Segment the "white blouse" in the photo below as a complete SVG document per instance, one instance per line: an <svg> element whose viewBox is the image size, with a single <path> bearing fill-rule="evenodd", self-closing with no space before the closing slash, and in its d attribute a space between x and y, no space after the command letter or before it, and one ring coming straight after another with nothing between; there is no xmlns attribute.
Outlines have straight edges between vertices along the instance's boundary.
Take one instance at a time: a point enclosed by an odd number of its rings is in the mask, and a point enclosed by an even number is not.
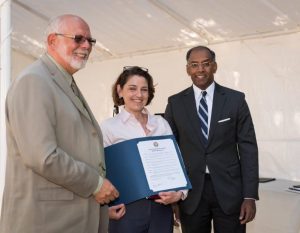
<svg viewBox="0 0 300 233"><path fill-rule="evenodd" d="M156 136L173 135L172 131L168 123L162 116L150 114L146 108L142 111L148 115L148 119L146 127L150 132L147 136L145 132L140 123L133 115L128 112L123 107L120 113L114 117L104 120L100 125L102 131L103 137L104 147L106 147L116 143L135 138L150 136Z"/></svg>

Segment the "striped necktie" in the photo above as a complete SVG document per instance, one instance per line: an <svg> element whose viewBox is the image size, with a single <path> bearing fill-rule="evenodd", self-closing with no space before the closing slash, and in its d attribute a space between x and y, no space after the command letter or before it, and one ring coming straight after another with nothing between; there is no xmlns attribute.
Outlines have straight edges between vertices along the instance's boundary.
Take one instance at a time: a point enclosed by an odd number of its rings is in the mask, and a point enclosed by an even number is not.
<svg viewBox="0 0 300 233"><path fill-rule="evenodd" d="M207 92L206 91L202 91L202 98L201 98L198 111L199 111L200 116L201 130L204 137L205 143L207 143L208 137L208 108L205 96L206 96Z"/></svg>

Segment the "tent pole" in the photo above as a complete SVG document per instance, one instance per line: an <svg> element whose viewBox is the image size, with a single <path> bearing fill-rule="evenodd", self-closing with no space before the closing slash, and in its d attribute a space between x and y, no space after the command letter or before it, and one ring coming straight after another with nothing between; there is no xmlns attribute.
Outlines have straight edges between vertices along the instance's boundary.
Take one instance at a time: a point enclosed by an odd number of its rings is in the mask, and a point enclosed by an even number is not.
<svg viewBox="0 0 300 233"><path fill-rule="evenodd" d="M1 100L0 105L0 211L2 206L2 199L5 180L5 170L7 153L6 140L6 136L5 113L5 100L8 88L10 84L11 70L11 30L12 32L11 25L11 0L2 0L0 3L0 8L1 14L0 12L1 22L1 63L0 88L1 86L0 92L0 96Z"/></svg>

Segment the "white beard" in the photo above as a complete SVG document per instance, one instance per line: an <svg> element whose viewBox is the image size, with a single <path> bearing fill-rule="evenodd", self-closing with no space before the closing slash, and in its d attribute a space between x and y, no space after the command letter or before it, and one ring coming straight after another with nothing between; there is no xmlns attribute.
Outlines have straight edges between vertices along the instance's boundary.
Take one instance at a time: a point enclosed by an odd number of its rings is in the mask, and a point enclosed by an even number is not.
<svg viewBox="0 0 300 233"><path fill-rule="evenodd" d="M87 60L88 59L80 60L74 59L71 55L69 59L70 60L69 63L71 67L77 70L84 68L86 64Z"/></svg>
<svg viewBox="0 0 300 233"><path fill-rule="evenodd" d="M67 50L66 46L62 46L61 48L56 51L59 53L59 54L73 69L78 70L84 68L87 62L87 58L83 60L80 60L76 59L71 55L65 55L67 54L66 50Z"/></svg>

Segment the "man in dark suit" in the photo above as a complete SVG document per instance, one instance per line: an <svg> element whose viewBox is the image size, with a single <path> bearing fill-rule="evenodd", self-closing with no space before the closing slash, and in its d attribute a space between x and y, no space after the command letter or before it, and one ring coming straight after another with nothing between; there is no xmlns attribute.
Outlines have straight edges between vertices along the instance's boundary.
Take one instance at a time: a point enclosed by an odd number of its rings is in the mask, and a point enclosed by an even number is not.
<svg viewBox="0 0 300 233"><path fill-rule="evenodd" d="M214 233L230 233L245 232L245 224L254 219L256 211L255 201L258 197L258 151L255 133L250 112L243 93L221 86L214 81L214 75L217 70L217 65L214 52L205 46L198 46L189 50L186 57L187 61L186 69L193 82L192 86L169 98L165 113L165 117L170 125L181 149L186 168L193 187L185 200L179 203L180 213L183 233L211 233L211 223L213 219Z"/></svg>

